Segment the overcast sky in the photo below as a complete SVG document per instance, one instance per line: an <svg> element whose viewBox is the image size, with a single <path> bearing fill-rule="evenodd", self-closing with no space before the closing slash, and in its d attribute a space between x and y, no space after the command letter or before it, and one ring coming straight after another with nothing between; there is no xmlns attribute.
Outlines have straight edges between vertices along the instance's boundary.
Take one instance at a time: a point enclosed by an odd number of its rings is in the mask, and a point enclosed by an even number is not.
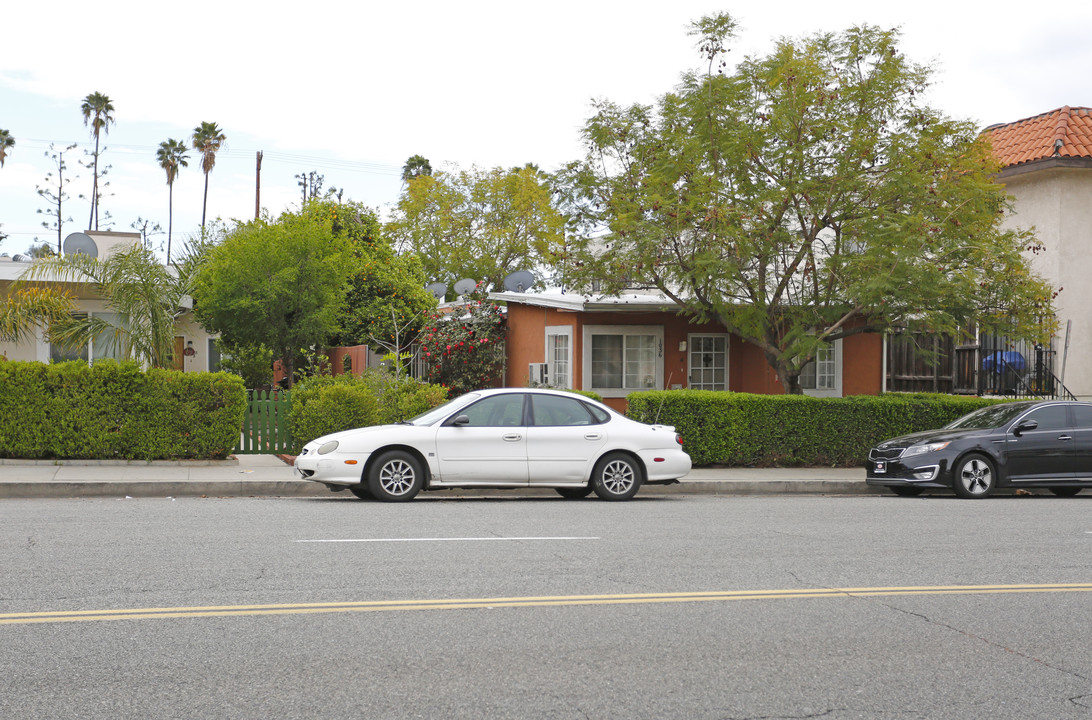
<svg viewBox="0 0 1092 720"><path fill-rule="evenodd" d="M13 134L17 143L0 172L0 231L9 235L0 252L21 253L37 238L56 243L36 210L50 207L34 192L53 168L44 151L76 142L81 146L67 157L71 184L64 235L87 228L90 206L91 172L77 163L93 145L79 110L83 97L96 90L112 98L116 122L104 139L110 194L100 204L114 216L113 230L128 231L138 216L167 226L168 187L154 156L159 142L171 138L187 141L200 121L216 121L229 139L210 177L209 216L246 219L254 215L255 153L262 149L261 201L274 214L301 203L294 175L315 170L350 197L385 212L399 197L401 165L413 153L428 157L434 168L513 166L532 161L547 171L580 156L579 131L594 98L649 103L676 84L681 72L701 64L686 24L708 12L730 11L742 25L728 60L771 51L775 40L868 23L903 30L902 49L912 60L936 67L930 102L948 115L985 125L1013 121L1061 107L1092 105L1092 89L1083 79L1092 62L1092 2L1058 12L1006 14L1002 5L926 0L911 3L841 2L704 2L681 0L653 4L562 0L536 5L479 0L395 2L216 2L201 8L167 3L61 0L6 6L0 50L0 126ZM203 176L193 151L174 186L175 242L199 227Z"/></svg>

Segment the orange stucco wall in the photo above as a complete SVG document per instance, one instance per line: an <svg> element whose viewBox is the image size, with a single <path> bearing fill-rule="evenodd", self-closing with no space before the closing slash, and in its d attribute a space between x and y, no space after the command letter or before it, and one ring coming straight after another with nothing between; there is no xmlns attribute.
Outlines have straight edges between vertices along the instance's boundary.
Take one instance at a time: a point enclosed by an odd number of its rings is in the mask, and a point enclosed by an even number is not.
<svg viewBox="0 0 1092 720"><path fill-rule="evenodd" d="M528 364L545 362L545 334L547 326L570 326L572 330L572 385L578 388L583 387L583 329L585 325L662 325L664 334L663 367L663 387L688 387L687 351L679 349L690 333L724 333L723 328L717 324L699 324L671 312L578 312L509 303L507 310L508 332L508 362L504 384L511 387L528 386ZM882 336L866 333L843 339L842 391L844 395L879 394L882 390ZM761 349L733 335L729 343L728 388L733 391L763 394L781 394L781 386ZM607 398L603 401L616 409L625 410L625 398Z"/></svg>

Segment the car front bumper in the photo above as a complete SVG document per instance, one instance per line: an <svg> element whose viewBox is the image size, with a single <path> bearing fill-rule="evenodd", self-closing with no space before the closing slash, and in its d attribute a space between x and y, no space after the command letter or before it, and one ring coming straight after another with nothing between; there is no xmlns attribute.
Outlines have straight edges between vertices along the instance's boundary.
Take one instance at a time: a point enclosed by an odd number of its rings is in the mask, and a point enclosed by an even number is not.
<svg viewBox="0 0 1092 720"><path fill-rule="evenodd" d="M297 456L294 465L295 472L304 479L330 485L355 485L362 481L363 473L369 454L354 454L334 452L326 455L317 454L317 448L308 447L304 453Z"/></svg>
<svg viewBox="0 0 1092 720"><path fill-rule="evenodd" d="M924 455L913 458L908 464L904 459L886 460L869 460L866 464L866 481L868 485L889 487L894 486L911 486L937 488L947 488L951 486L947 471L947 461Z"/></svg>

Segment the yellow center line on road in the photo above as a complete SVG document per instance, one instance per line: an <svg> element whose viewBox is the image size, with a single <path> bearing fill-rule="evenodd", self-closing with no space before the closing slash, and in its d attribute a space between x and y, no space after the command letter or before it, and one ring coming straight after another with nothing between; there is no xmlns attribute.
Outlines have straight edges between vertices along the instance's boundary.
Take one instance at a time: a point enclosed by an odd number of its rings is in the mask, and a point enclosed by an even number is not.
<svg viewBox="0 0 1092 720"><path fill-rule="evenodd" d="M975 585L762 590L705 592L581 595L414 600L364 601L357 602L179 607L14 613L0 613L0 625L32 624L110 620L127 620L361 612L378 612L424 610L480 609L629 604L649 604L751 600L763 600L940 595L1092 592L1092 583L1066 583L1061 584Z"/></svg>

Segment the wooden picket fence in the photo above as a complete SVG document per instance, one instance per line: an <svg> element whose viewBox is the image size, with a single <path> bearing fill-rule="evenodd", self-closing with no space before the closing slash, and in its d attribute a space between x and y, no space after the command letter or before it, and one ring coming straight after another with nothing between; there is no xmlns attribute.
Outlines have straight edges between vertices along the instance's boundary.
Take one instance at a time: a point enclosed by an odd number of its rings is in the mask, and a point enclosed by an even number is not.
<svg viewBox="0 0 1092 720"><path fill-rule="evenodd" d="M234 451L237 454L278 454L291 452L292 448L288 430L288 415L290 407L290 392L283 390L248 390L248 405L244 416L239 445Z"/></svg>

